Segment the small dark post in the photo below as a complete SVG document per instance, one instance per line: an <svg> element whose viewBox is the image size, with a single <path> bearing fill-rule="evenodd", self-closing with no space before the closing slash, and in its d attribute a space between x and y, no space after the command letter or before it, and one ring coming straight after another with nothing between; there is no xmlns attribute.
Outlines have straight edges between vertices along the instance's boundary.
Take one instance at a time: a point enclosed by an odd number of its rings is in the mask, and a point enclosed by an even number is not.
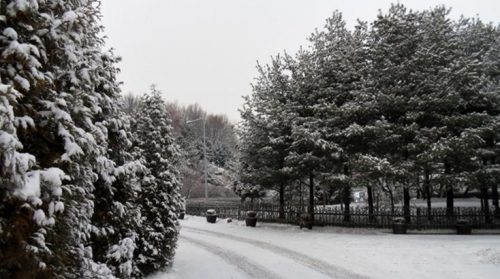
<svg viewBox="0 0 500 279"><path fill-rule="evenodd" d="M314 175L312 170L310 173L310 175L309 196L309 200L308 213L310 214L311 224L310 229L312 229L312 224L314 224Z"/></svg>
<svg viewBox="0 0 500 279"><path fill-rule="evenodd" d="M416 221L418 230L419 228L420 230L421 218L421 208L417 208L416 215L417 213Z"/></svg>
<svg viewBox="0 0 500 279"><path fill-rule="evenodd" d="M494 210L495 214L495 218L500 218L500 212L499 201L499 197L498 188L496 184L493 184L491 188L492 188L492 195Z"/></svg>
<svg viewBox="0 0 500 279"><path fill-rule="evenodd" d="M373 198L373 191L372 186L367 186L368 197L369 213L369 221L372 222L373 222L375 218L374 217Z"/></svg>
<svg viewBox="0 0 500 279"><path fill-rule="evenodd" d="M344 187L343 193L344 213L344 222L349 222L350 220L350 192L349 183L350 182L346 181ZM349 174L349 169L347 163L345 163L344 166L344 174L347 178Z"/></svg>
<svg viewBox="0 0 500 279"><path fill-rule="evenodd" d="M410 212L410 196L408 187L405 186L403 190L404 190L404 214L405 220L407 224L411 223Z"/></svg>
<svg viewBox="0 0 500 279"><path fill-rule="evenodd" d="M447 203L446 213L447 217L453 217L454 203L454 198L453 185L449 185L449 182L447 186L446 184L446 205ZM451 168L450 164L446 161L444 163L444 172L447 176L451 174Z"/></svg>
<svg viewBox="0 0 500 279"><path fill-rule="evenodd" d="M424 171L425 175L424 184L425 193L427 201L427 220L430 221L432 220L431 209L431 198L430 179L430 172L428 168L428 166L426 166Z"/></svg>

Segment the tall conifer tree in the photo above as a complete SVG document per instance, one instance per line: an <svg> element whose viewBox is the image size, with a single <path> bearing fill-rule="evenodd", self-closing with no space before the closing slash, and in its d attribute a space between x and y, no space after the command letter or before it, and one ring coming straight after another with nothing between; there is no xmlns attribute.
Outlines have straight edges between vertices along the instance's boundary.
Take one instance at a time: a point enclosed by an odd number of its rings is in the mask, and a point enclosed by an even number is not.
<svg viewBox="0 0 500 279"><path fill-rule="evenodd" d="M179 166L180 162L180 153L178 145L174 142L173 131L165 102L162 98L160 90L159 92L154 84L151 88L151 95L143 95L141 108L136 115L137 122L135 126L137 145L141 152L139 153L141 160L149 171L142 180L141 198L142 204L141 210L142 220L142 226L136 248L137 264L139 270L136 276L144 276L150 274L159 269L171 265L178 237L177 216L181 209L180 180Z"/></svg>

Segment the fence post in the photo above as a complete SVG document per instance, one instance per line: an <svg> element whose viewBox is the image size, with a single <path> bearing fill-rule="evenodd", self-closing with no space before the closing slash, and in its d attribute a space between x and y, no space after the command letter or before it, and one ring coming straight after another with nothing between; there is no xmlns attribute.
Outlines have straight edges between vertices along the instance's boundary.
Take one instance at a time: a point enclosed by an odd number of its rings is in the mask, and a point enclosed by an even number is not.
<svg viewBox="0 0 500 279"><path fill-rule="evenodd" d="M421 227L420 226L421 210L418 206L416 212L417 215L417 219L416 221L417 225L417 228Z"/></svg>
<svg viewBox="0 0 500 279"><path fill-rule="evenodd" d="M238 204L238 212L237 219L239 222L240 218L241 204L242 203Z"/></svg>

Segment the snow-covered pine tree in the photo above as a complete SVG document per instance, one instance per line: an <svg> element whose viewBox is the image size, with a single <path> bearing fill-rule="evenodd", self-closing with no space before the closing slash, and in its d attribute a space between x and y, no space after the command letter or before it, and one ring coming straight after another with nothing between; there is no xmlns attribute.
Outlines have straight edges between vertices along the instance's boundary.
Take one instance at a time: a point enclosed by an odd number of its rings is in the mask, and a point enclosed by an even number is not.
<svg viewBox="0 0 500 279"><path fill-rule="evenodd" d="M463 69L460 61L469 61L469 57L458 54L457 49L460 43L456 30L456 23L448 19L449 10L443 7L438 7L421 13L420 30L422 39L414 56L417 67L414 67L414 73L413 84L421 86L414 86L415 97L408 102L415 110L413 118L407 117L414 120L420 128L416 138L417 154L417 167L426 171L433 165L438 173L441 186L446 191L447 203L447 211L449 215L453 215L453 203L454 193L461 186L468 183L467 172L474 168L474 163L470 155L475 139L457 131L463 128L457 127L458 122L449 120L456 117L463 118L462 112L457 111L460 101L460 94L456 87L466 80L453 79L454 71L467 72L466 76L472 72ZM466 127L464 126L462 122L459 126Z"/></svg>
<svg viewBox="0 0 500 279"><path fill-rule="evenodd" d="M350 163L355 157L356 152L360 152L364 146L362 126L371 119L367 113L368 109L361 103L360 90L366 65L366 51L364 45L367 37L366 24L360 23L356 28L355 32L348 31L340 13L336 12L327 21L324 31L314 33L310 39L313 46L310 52L302 51L298 54L296 59L287 58L287 64L291 73L291 91L289 103L287 107L289 114L293 116L292 143L285 163L294 173L298 173L308 178L309 182L310 211L312 215L315 179L331 186L343 186L343 200L346 205L346 222L349 218L350 186ZM349 133L352 124L356 129L357 133Z"/></svg>
<svg viewBox="0 0 500 279"><path fill-rule="evenodd" d="M102 53L103 40L100 36L103 27L99 25L99 1L74 1L48 0L44 1L1 1L1 10L2 80L1 95L2 105L0 127L2 134L1 154L2 158L2 196L1 223L2 231L0 241L2 248L0 274L5 278L22 277L105 278L112 277L112 272L104 263L96 263L90 246L91 220L94 210L94 184L99 176L105 180L112 180L114 162L108 159L108 131L117 128L105 120L115 115L119 90L115 77L117 70L114 66L116 59L109 53ZM18 152L21 148L26 154Z"/></svg>
<svg viewBox="0 0 500 279"><path fill-rule="evenodd" d="M289 171L301 178L307 178L309 186L309 203L307 209L314 223L314 198L315 180L326 172L330 173L338 158L340 149L336 142L328 141L325 125L325 120L323 112L319 107L328 102L324 96L324 84L322 78L314 52L299 51L295 60L290 57L286 58L287 66L291 73L291 92L289 101L285 107L288 111L287 114L293 116L291 134L292 142L285 160L285 165ZM325 106L332 106L331 101Z"/></svg>
<svg viewBox="0 0 500 279"><path fill-rule="evenodd" d="M473 172L479 167L475 155L484 142L483 136L489 134L490 140L498 113L498 99L496 93L494 76L483 74L497 66L485 57L494 55L494 32L472 28L466 18L454 23L448 18L449 10L444 7L439 7L421 12L409 12L402 4L392 5L387 15L382 15L374 22L370 50L373 67L368 84L377 95L377 108L384 120L388 135L379 147L378 157L387 159L402 173L415 173L414 181L424 181L424 193L428 201L428 212L430 212L431 185L430 178L434 171L447 197L447 213L453 215L453 205L454 191L465 186L470 187L474 182ZM408 187L404 186L405 209L409 205ZM496 140L490 141L490 150ZM405 186L409 182L399 181Z"/></svg>
<svg viewBox="0 0 500 279"><path fill-rule="evenodd" d="M417 135L419 127L415 122L415 117L420 115L421 111L415 110L413 102L423 101L416 94L427 95L432 92L418 86L425 81L425 75L419 72L421 68L430 67L415 58L424 36L420 26L423 20L423 14L419 12L407 11L406 7L400 4L392 5L387 14L379 14L378 18L374 21L369 40L369 53L372 63L369 77L366 84L367 90L372 92L376 101L374 105L377 112L378 137L373 141L371 154L376 160L368 160L361 158L363 163L372 162L386 162L390 164L374 168L376 172L386 168L388 176L380 177L385 181L383 185L389 194L392 205L394 201L392 189L386 182L396 185L396 190L404 193L404 204L405 212L409 215L409 185L415 181L410 175L416 154L412 153L413 140Z"/></svg>
<svg viewBox="0 0 500 279"><path fill-rule="evenodd" d="M500 151L498 145L499 136L500 98L499 92L500 84L500 49L499 45L500 37L500 29L490 24L485 24L479 19L468 19L462 18L456 25L457 47L453 49L456 62L452 64L448 73L450 86L456 91L459 98L454 110L455 114L449 114L444 118L449 129L449 138L453 137L456 141L451 141L452 152L446 153L454 165L459 165L458 170L464 173L462 181L469 182L465 191L469 189L479 189L483 201L488 201L489 197L488 188L491 188L494 203L498 214L498 176L500 169L496 160ZM492 222L489 213L489 202L483 202L486 223ZM464 162L470 162L466 166Z"/></svg>
<svg viewBox="0 0 500 279"><path fill-rule="evenodd" d="M100 174L99 180L95 183L95 190L94 213L92 217L92 245L94 260L98 262L106 263L116 277L121 278L129 278L138 269L134 257L134 252L137 245L138 235L141 228L141 216L140 193L141 189L140 178L146 171L145 167L140 160L136 160L132 152L133 137L130 131L131 117L124 115L118 111L116 116L108 118L105 122L108 132L108 159L102 158L107 161L108 168L105 172Z"/></svg>
<svg viewBox="0 0 500 279"><path fill-rule="evenodd" d="M142 162L148 168L149 172L142 180L141 198L142 204L141 210L142 222L142 227L139 233L135 251L138 270L134 276L144 276L171 265L178 236L177 215L182 207L180 192L180 174L179 170L180 158L179 146L174 141L172 128L166 105L160 93L154 84L151 88L151 95L144 95L142 99L142 105L135 117L137 121L135 128L136 138L136 144L142 151L139 155Z"/></svg>
<svg viewBox="0 0 500 279"><path fill-rule="evenodd" d="M132 148L133 137L131 130L132 115L125 114L123 99L118 95L120 91L116 79L117 69L113 66L119 58L114 57L111 53L104 53L93 60L103 63L97 70L96 89L105 92L112 102L106 109L96 115L95 118L107 133L106 157L101 156L99 160L106 168L99 173L99 178L94 184L95 188L94 195L94 212L92 216L92 248L94 261L106 264L113 271L113 275L119 278L129 278L137 268L134 258L134 252L139 231L141 227L140 182L140 177L147 171L139 159L135 159Z"/></svg>
<svg viewBox="0 0 500 279"><path fill-rule="evenodd" d="M280 218L284 218L285 187L291 178L290 173L285 168L285 161L291 142L291 117L286 108L290 97L289 77L286 73L285 65L282 57L278 56L273 59L271 64L264 67L258 65L259 76L253 87L253 95L245 97L245 103L241 113L242 122L239 129L240 141L239 148L240 164L246 171L240 175L240 182L244 185L259 185L264 188L274 189L278 192L280 208L279 213Z"/></svg>
<svg viewBox="0 0 500 279"><path fill-rule="evenodd" d="M100 176L107 180L113 164L108 158L107 118L117 111L118 87L115 77L117 70L114 65L117 60L108 52L101 52L105 41L100 37L103 28L99 23L100 14L98 1L63 1L55 0L46 2L51 11L56 17L54 27L47 32L52 40L48 57L51 62L50 69L56 78L53 90L55 97L43 101L43 109L50 112L58 107L67 113L67 117L51 124L51 117L47 120L61 138L59 141L64 144L63 152L54 162L72 179L65 186L67 190L64 194L65 208L63 222L56 222L56 230L64 232L60 238L63 244L59 252L65 259L66 269L62 276L69 278L91 277L95 278L112 276L111 270L103 263L95 262L91 246L92 218L94 212L95 184Z"/></svg>
<svg viewBox="0 0 500 279"><path fill-rule="evenodd" d="M253 175L252 171L247 164L242 165L241 160L237 160L230 163L229 166L230 182L231 188L234 192L237 195L241 198L241 202L247 201L245 200L250 198L250 208L253 208L254 200L263 197L265 193L260 185L252 184L248 178L244 183L243 177L247 178Z"/></svg>
<svg viewBox="0 0 500 279"><path fill-rule="evenodd" d="M78 67L64 59L70 55L74 64L81 58L70 51L66 52L68 45L82 46L82 38L78 32L88 27L72 23L76 16L73 3L63 3L59 1L1 1L2 15L2 84L4 84L6 115L15 121L19 143L15 145L14 136L8 142L9 148L6 152L6 166L11 169L2 174L7 181L19 183L8 185L3 193L3 204L11 206L5 208L5 213L9 215L2 239L4 251L10 251L17 246L17 250L14 255L4 254L10 260L3 261L2 272L6 272L7 277L18 276L26 276L30 277L34 274L54 274L63 269L65 264L71 266L68 254L79 248L81 253L74 253L75 265L80 266L77 255L84 255L83 246L75 245L76 241L75 234L67 238L66 230L58 231L55 214L69 208L69 191L62 192L61 187L70 191L71 186L61 184L64 177L81 186L85 187L70 170L72 161L85 153L96 154L97 145L89 132L99 131L93 127L86 130L76 124L74 120L75 110L68 104L69 91L63 90L66 71ZM22 158L14 149L21 148L34 156ZM90 5L89 10L82 8L78 13L83 16L93 12L94 8ZM32 165L34 168L24 180L18 180ZM13 128L7 121L5 129L12 134ZM22 230L17 227L16 222L24 223ZM86 24L92 25L96 22L84 20ZM73 167L79 169L78 163L74 162ZM80 169L92 168L89 164ZM10 233L11 228L15 230L14 234ZM91 160L96 157L89 156Z"/></svg>
<svg viewBox="0 0 500 279"><path fill-rule="evenodd" d="M417 165L424 166L435 165L440 173L438 180L446 191L448 215L453 215L454 199L454 191L480 187L473 174L483 163L483 159L489 159L496 148L492 137L498 113L498 97L495 78L497 70L498 64L487 59L497 51L494 46L498 36L492 26L487 27L480 23L476 25L468 19L463 18L456 22L452 21L448 18L449 10L443 7L438 7L421 13L422 17L419 26L422 37L414 56L415 62L413 80L415 97L409 99L409 104L416 112L407 115L407 119L413 119L420 128L415 140ZM483 153L488 145L489 152ZM485 145L486 139L490 142Z"/></svg>
<svg viewBox="0 0 500 279"><path fill-rule="evenodd" d="M345 206L345 220L349 222L350 190L352 183L352 173L356 165L355 160L360 153L368 152L369 139L375 138L375 133L369 128L374 119L372 109L372 96L361 90L368 72L368 60L366 48L366 43L368 35L366 23L358 22L353 32L347 30L341 13L336 12L327 20L324 30L318 31L311 36L310 40L313 45L313 58L315 62L319 89L315 90L310 98L317 101L313 106L318 125L317 129L323 134L324 139L332 145L337 145L337 154L330 159L332 166L329 171L324 171L321 176L324 183L328 183L332 185L342 186L342 201Z"/></svg>
<svg viewBox="0 0 500 279"><path fill-rule="evenodd" d="M37 162L36 154L27 148L29 144L21 138L24 133L34 132L36 125L36 109L28 96L35 92L43 90L44 84L52 82L52 75L41 65L48 60L44 57L45 45L37 33L40 27L47 26L38 9L37 3L18 3L10 1L0 1L0 54L1 58L0 73L1 80L0 91L0 278L33 277L43 272L52 250L44 243L47 228L53 221L53 215L48 223L44 219L48 214L45 208L60 195L62 170L54 168L41 168L36 166ZM43 186L55 190L46 192ZM42 202L42 194L46 195ZM62 208L57 204L58 211Z"/></svg>

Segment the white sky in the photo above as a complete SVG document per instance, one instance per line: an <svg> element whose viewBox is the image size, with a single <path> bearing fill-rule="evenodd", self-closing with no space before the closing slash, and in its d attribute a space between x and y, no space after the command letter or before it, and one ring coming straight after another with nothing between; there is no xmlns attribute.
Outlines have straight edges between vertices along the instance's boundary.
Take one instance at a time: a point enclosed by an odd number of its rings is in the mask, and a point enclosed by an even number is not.
<svg viewBox="0 0 500 279"><path fill-rule="evenodd" d="M121 72L119 80L125 82L121 90L125 93L141 94L148 91L151 84L155 83L168 101L177 101L183 105L197 103L210 113L224 113L231 119L236 121L240 119L238 110L243 104L242 96L251 94L251 84L257 75L256 61L265 64L269 62L271 57L285 50L293 55L301 46L308 46L307 38L316 28L321 29L324 25L326 19L336 10L341 11L350 27L354 26L357 18L370 22L374 20L380 8L385 13L395 0L206 0L104 0L102 8L103 24L106 28L105 33L109 38L107 42L123 60L119 65ZM469 17L479 16L483 21L498 24L500 16L500 0L401 0L408 8L420 10L442 4L452 8L452 17L457 18L463 14Z"/></svg>

